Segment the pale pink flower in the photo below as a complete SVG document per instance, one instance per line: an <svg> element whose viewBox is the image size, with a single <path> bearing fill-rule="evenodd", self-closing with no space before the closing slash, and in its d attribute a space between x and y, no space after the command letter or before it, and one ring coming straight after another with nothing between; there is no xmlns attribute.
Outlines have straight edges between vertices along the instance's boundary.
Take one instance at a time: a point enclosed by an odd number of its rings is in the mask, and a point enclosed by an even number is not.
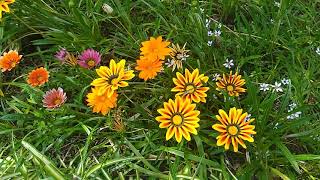
<svg viewBox="0 0 320 180"><path fill-rule="evenodd" d="M44 96L43 97L43 106L47 108L48 109L54 109L59 107L63 104L64 104L67 98L66 93L63 92L63 89L59 87L58 89L52 89L46 92Z"/></svg>

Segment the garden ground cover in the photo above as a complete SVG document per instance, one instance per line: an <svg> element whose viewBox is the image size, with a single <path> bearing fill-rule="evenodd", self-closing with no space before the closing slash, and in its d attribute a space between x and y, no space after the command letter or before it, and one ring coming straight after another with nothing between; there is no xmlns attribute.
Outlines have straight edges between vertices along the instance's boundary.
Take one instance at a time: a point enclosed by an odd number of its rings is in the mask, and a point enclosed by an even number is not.
<svg viewBox="0 0 320 180"><path fill-rule="evenodd" d="M0 179L240 179L320 179L320 95L320 1L286 0L277 1L263 0L244 1L240 0L217 1L151 0L46 0L0 0L0 109Z"/></svg>

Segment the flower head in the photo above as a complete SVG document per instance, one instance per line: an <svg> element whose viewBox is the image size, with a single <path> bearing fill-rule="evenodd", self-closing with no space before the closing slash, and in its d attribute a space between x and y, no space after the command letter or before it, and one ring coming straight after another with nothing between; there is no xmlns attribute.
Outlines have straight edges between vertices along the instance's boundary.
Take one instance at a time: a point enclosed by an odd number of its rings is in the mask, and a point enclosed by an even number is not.
<svg viewBox="0 0 320 180"><path fill-rule="evenodd" d="M88 49L84 51L83 51L81 55L80 54L78 63L81 67L89 69L94 67L95 66L100 63L101 59L101 55L96 51L92 49Z"/></svg>
<svg viewBox="0 0 320 180"><path fill-rule="evenodd" d="M168 54L172 51L168 47L170 43L171 42L166 41L162 41L162 37L160 36L156 38L152 37L151 36L150 40L142 42L142 47L140 48L141 52L142 55L148 57L146 58L155 60L157 59L164 60L165 58L165 56L170 55Z"/></svg>
<svg viewBox="0 0 320 180"><path fill-rule="evenodd" d="M213 79L211 80L215 81L219 80L221 77L222 76L218 73L216 73L213 75Z"/></svg>
<svg viewBox="0 0 320 180"><path fill-rule="evenodd" d="M114 93L109 96L107 92L102 93L104 94L99 95L99 88L97 87L93 88L92 87L92 92L88 94L87 93L87 98L88 106L93 108L93 112L96 113L102 112L101 113L101 114L106 115L112 108L116 107L117 103L117 99L118 95L116 91L114 91Z"/></svg>
<svg viewBox="0 0 320 180"><path fill-rule="evenodd" d="M180 69L182 69L182 65L183 61L187 61L185 60L190 56L187 53L190 51L185 49L186 44L186 42L182 48L180 48L179 44L174 45L173 43L171 48L170 46L171 51L170 54L171 59L171 63L169 67L172 65L172 71L176 70L175 69L175 68Z"/></svg>
<svg viewBox="0 0 320 180"><path fill-rule="evenodd" d="M102 66L98 69L95 70L100 78L95 79L91 84L92 86L99 87L98 94L100 96L107 92L107 96L110 98L119 87L125 87L129 85L126 81L131 79L134 77L133 70L125 70L125 65L126 61L122 60L118 63L117 63L112 59L110 63L109 67L105 66Z"/></svg>
<svg viewBox="0 0 320 180"><path fill-rule="evenodd" d="M187 69L185 69L185 74L183 75L179 72L176 73L177 78L173 78L173 81L176 86L170 91L175 92L177 92L176 96L180 96L184 99L189 99L187 100L193 101L197 103L202 102L206 102L206 98L207 96L206 91L208 91L210 87L203 87L204 83L208 83L207 82L209 78L203 74L200 75L198 69L195 69L192 73Z"/></svg>
<svg viewBox="0 0 320 180"><path fill-rule="evenodd" d="M141 56L139 61L138 59L137 61L137 65L135 68L135 69L140 71L139 76L139 78L143 79L146 81L149 79L154 79L157 75L157 73L161 72L162 68L162 65L163 61L157 60L148 59L147 57Z"/></svg>
<svg viewBox="0 0 320 180"><path fill-rule="evenodd" d="M43 97L43 106L47 108L48 109L54 109L59 107L63 104L64 104L67 98L66 93L64 93L63 89L59 87L58 89L52 89L48 91L47 91Z"/></svg>
<svg viewBox="0 0 320 180"><path fill-rule="evenodd" d="M2 72L9 71L11 71L20 61L22 57L22 55L19 55L17 51L13 50L8 51L10 52L6 52L2 55L4 56L0 56L0 67ZM1 10L1 6L0 4L0 8ZM0 13L1 15L1 11Z"/></svg>
<svg viewBox="0 0 320 180"><path fill-rule="evenodd" d="M175 134L175 137L176 141L180 143L182 139L182 135L187 141L191 141L190 133L197 135L197 130L195 129L199 127L198 121L199 123L200 119L198 117L201 111L195 110L196 106L195 104L191 104L191 103L192 102L187 99L183 100L182 98L178 96L174 101L170 98L168 102L164 102L164 108L158 109L158 112L162 115L155 118L160 123L159 127L162 128L167 128L166 136L166 140L167 140L171 139Z"/></svg>
<svg viewBox="0 0 320 180"><path fill-rule="evenodd" d="M210 29L207 34L209 35L207 36L212 36L213 34L213 33Z"/></svg>
<svg viewBox="0 0 320 180"><path fill-rule="evenodd" d="M2 12L4 12L9 13L10 11L9 4L13 3L16 1L14 0L0 0L0 20L2 17Z"/></svg>
<svg viewBox="0 0 320 180"><path fill-rule="evenodd" d="M281 82L283 85L287 85L290 84L290 79L285 79L284 77L281 81Z"/></svg>
<svg viewBox="0 0 320 180"><path fill-rule="evenodd" d="M275 83L274 87L273 85L274 91L279 92L283 92L282 85L281 83L275 82Z"/></svg>
<svg viewBox="0 0 320 180"><path fill-rule="evenodd" d="M56 52L55 57L55 58L59 60L63 63L64 62L68 52L67 51L65 48L64 48L60 49L60 50Z"/></svg>
<svg viewBox="0 0 320 180"><path fill-rule="evenodd" d="M208 47L209 46L212 46L213 44L213 40L212 42L211 40L207 42Z"/></svg>
<svg viewBox="0 0 320 180"><path fill-rule="evenodd" d="M225 67L230 69L231 68L234 66L233 59L229 60L228 57L223 65L225 66Z"/></svg>
<svg viewBox="0 0 320 180"><path fill-rule="evenodd" d="M316 51L315 51L319 56L320 54L320 47L317 47Z"/></svg>
<svg viewBox="0 0 320 180"><path fill-rule="evenodd" d="M216 90L221 91L221 90L225 90L231 96L239 96L240 93L244 93L246 90L246 89L242 87L245 83L245 80L243 79L241 79L241 75L240 74L239 76L237 71L233 76L232 72L231 70L229 75L225 74L223 74L223 78L219 79L218 83L217 81L216 83L217 87Z"/></svg>
<svg viewBox="0 0 320 180"><path fill-rule="evenodd" d="M30 85L35 87L36 86L40 86L47 82L48 82L49 77L49 73L45 68L41 67L31 71L28 76L27 83L30 84Z"/></svg>
<svg viewBox="0 0 320 180"><path fill-rule="evenodd" d="M217 38L218 37L221 35L221 31L218 29L219 30L215 30L214 34Z"/></svg>
<svg viewBox="0 0 320 180"><path fill-rule="evenodd" d="M243 113L243 109L237 109L234 107L229 110L229 116L224 110L220 109L219 111L219 115L216 115L216 119L221 123L213 124L212 128L220 133L220 134L217 138L217 145L220 146L224 145L224 146L227 151L232 143L234 151L234 152L238 152L238 144L240 144L243 148L247 148L243 140L249 141L250 142L254 142L254 140L251 135L256 134L255 130L254 132L255 127L254 125L250 125L250 123L254 121L256 119L253 118L247 121L246 122L246 117L248 117L248 113Z"/></svg>
<svg viewBox="0 0 320 180"><path fill-rule="evenodd" d="M269 90L269 86L271 85L265 83L261 83L263 84L260 84L260 91L268 91Z"/></svg>
<svg viewBox="0 0 320 180"><path fill-rule="evenodd" d="M102 6L103 11L107 13L108 14L112 14L113 10L113 8L109 5L106 3L105 2Z"/></svg>

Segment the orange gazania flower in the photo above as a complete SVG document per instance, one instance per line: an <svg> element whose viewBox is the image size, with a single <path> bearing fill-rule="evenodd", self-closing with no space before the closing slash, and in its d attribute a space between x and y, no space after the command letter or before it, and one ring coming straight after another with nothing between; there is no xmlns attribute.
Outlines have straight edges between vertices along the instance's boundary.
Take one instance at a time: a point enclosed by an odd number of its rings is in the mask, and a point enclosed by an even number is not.
<svg viewBox="0 0 320 180"><path fill-rule="evenodd" d="M109 96L107 91L106 91L101 95L99 95L99 88L97 87L93 88L92 87L92 92L88 94L87 93L87 98L88 106L93 108L93 112L97 113L101 112L101 114L106 115L112 108L116 107L117 99L118 95L116 91L110 96Z"/></svg>
<svg viewBox="0 0 320 180"><path fill-rule="evenodd" d="M224 145L225 149L228 150L230 146L231 142L235 153L238 151L238 144L240 144L243 148L247 148L243 140L244 140L251 142L255 142L251 135L256 134L255 130L254 132L255 126L249 124L255 120L254 118L250 119L248 117L248 113L242 113L243 109L237 109L234 107L229 110L229 116L224 110L220 109L219 111L219 115L216 115L217 120L221 123L215 124L211 127L220 133L220 134L217 138L217 145L220 146Z"/></svg>
<svg viewBox="0 0 320 180"><path fill-rule="evenodd" d="M157 59L164 60L166 56L170 54L171 50L171 49L167 47L169 46L170 42L166 41L162 41L162 37L161 36L157 37L158 38L151 37L149 41L146 41L142 42L142 46L144 46L140 48L141 52L142 55L148 57L148 59L156 60Z"/></svg>
<svg viewBox="0 0 320 180"><path fill-rule="evenodd" d="M2 72L9 71L15 67L20 61L22 57L22 55L19 55L17 51L13 50L10 50L10 51L6 53L6 52L2 55L4 56L0 56L0 67Z"/></svg>
<svg viewBox="0 0 320 180"><path fill-rule="evenodd" d="M173 81L176 86L170 91L175 92L177 92L176 96L181 96L185 99L188 99L197 103L202 102L206 102L206 98L207 96L206 91L208 91L210 87L203 87L203 83L205 83L208 81L208 77L203 74L199 75L199 71L200 70L196 69L191 73L188 69L185 69L185 74L184 76L179 72L176 73L177 78L173 78Z"/></svg>
<svg viewBox="0 0 320 180"><path fill-rule="evenodd" d="M239 96L240 93L244 93L246 90L246 89L242 87L245 83L245 80L243 79L241 79L241 75L240 74L239 76L237 71L233 76L231 70L229 75L223 74L223 78L219 78L218 81L219 82L216 82L217 87L216 90L221 91L221 90L225 90L231 96Z"/></svg>
<svg viewBox="0 0 320 180"><path fill-rule="evenodd" d="M16 1L14 0L0 0L0 20L2 17L2 12L6 12L6 13L10 12L9 4L13 3Z"/></svg>
<svg viewBox="0 0 320 180"><path fill-rule="evenodd" d="M35 87L36 86L40 86L47 82L48 82L49 77L49 73L45 68L41 67L39 68L38 68L30 72L28 76L27 83L30 84L30 85Z"/></svg>
<svg viewBox="0 0 320 180"><path fill-rule="evenodd" d="M197 135L197 130L195 129L199 127L198 121L199 123L200 119L198 117L201 111L195 110L196 106L195 104L192 104L190 100L186 99L185 100L178 96L174 101L170 98L168 102L164 102L164 108L158 109L158 112L162 115L155 118L160 123L159 127L162 128L167 128L166 136L166 140L167 140L171 139L175 134L175 137L176 141L180 143L182 139L182 135L187 141L191 141L190 133Z"/></svg>
<svg viewBox="0 0 320 180"><path fill-rule="evenodd" d="M141 55L140 60L137 60L137 65L135 68L135 69L140 71L139 76L139 78L143 79L146 81L149 79L154 79L157 75L162 69L162 65L163 61L157 60L152 60L142 56Z"/></svg>

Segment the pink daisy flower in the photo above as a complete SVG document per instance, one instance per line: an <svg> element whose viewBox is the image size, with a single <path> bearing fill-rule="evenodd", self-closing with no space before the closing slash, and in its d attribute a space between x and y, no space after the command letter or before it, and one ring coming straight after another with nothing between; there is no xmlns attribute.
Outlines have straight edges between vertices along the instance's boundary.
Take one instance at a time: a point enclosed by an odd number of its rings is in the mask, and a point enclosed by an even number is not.
<svg viewBox="0 0 320 180"><path fill-rule="evenodd" d="M96 51L92 49L88 49L84 51L83 51L81 55L80 54L78 63L81 67L89 69L94 67L95 66L100 63L101 59L101 55Z"/></svg>
<svg viewBox="0 0 320 180"><path fill-rule="evenodd" d="M55 57L57 59L61 61L62 62L64 62L67 55L67 50L64 48L60 49L60 50L56 52Z"/></svg>
<svg viewBox="0 0 320 180"><path fill-rule="evenodd" d="M64 93L62 88L59 87L56 91L56 89L52 89L46 92L44 96L43 97L43 106L47 108L48 109L54 109L59 107L63 104L64 104L67 98L66 93Z"/></svg>

